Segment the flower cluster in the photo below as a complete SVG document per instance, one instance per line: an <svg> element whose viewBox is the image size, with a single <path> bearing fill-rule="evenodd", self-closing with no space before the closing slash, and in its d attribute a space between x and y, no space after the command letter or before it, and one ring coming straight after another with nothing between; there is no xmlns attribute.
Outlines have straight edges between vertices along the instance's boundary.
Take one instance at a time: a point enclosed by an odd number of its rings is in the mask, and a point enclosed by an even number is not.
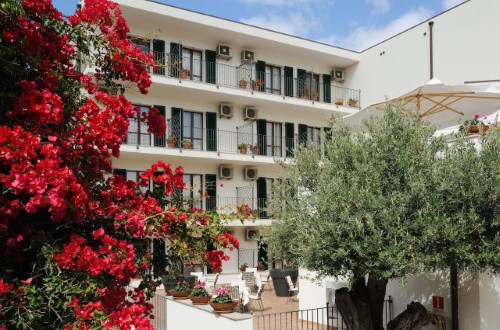
<svg viewBox="0 0 500 330"><path fill-rule="evenodd" d="M206 283L204 282L197 282L195 285L195 286L191 293L191 296L208 296L209 294L207 290L206 289Z"/></svg>
<svg viewBox="0 0 500 330"><path fill-rule="evenodd" d="M230 291L227 287L223 287L221 288L217 288L217 295L212 301L216 303L230 303L233 301L230 295Z"/></svg>
<svg viewBox="0 0 500 330"><path fill-rule="evenodd" d="M190 287L189 287L187 282L183 280L183 281L178 282L174 289L173 290L177 292L189 292L191 291Z"/></svg>
<svg viewBox="0 0 500 330"><path fill-rule="evenodd" d="M9 1L0 12L0 51L2 59L0 89L4 109L0 129L0 281L0 321L9 328L19 324L39 328L122 328L151 329L150 318L152 306L147 303L146 293L150 294L157 283L151 280L145 281L146 291L139 289L129 292L124 288L133 276L142 275L145 279L153 261L145 246L147 237L168 238L183 256L209 263L216 271L227 258L222 249L239 245L234 237L225 235L217 219L201 210L189 210L173 207L169 209L160 206L157 198L140 193L138 185L118 175L108 175L112 170L111 158L120 156L120 147L127 135L129 120L135 117L148 124L148 132L160 136L166 132L165 119L157 108L140 114L123 94L126 88L136 86L144 94L152 83L147 67L156 67L151 54L144 54L127 39L128 27L117 4L108 0L89 0L73 15L66 18L47 0ZM173 168L161 160L142 173L140 185L145 186L152 180L162 196L171 196L174 190L185 188L182 167ZM95 72L89 76L80 66L95 63ZM193 242L191 228L204 234L202 239ZM209 243L217 249L204 252ZM97 290L81 290L82 282L88 287ZM42 293L47 291L52 284L50 298ZM27 312L15 313L21 305ZM41 323L33 324L33 318L38 318ZM58 314L54 319L44 316ZM47 269L53 270L49 277ZM57 301L48 300L58 296Z"/></svg>

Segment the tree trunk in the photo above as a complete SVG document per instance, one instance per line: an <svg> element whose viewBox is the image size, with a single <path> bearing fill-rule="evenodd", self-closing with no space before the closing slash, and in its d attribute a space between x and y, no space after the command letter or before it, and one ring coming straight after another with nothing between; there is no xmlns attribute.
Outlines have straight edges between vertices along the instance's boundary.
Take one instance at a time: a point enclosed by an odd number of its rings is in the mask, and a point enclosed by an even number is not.
<svg viewBox="0 0 500 330"><path fill-rule="evenodd" d="M336 291L335 296L335 302L340 313L349 330L383 330L383 309L387 280L383 279L378 279L369 275L368 284L363 277L355 280L352 288L350 291L346 288L342 288Z"/></svg>
<svg viewBox="0 0 500 330"><path fill-rule="evenodd" d="M407 309L390 322L388 324L387 330L408 330L419 329L425 325L429 324L433 319L423 305L417 302L411 302L407 307Z"/></svg>

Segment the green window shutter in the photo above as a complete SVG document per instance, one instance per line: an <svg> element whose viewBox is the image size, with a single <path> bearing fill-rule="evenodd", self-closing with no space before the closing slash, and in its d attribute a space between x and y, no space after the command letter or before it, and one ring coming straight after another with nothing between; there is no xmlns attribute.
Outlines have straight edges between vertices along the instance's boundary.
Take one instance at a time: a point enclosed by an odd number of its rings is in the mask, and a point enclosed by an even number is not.
<svg viewBox="0 0 500 330"><path fill-rule="evenodd" d="M285 96L289 96L292 97L294 96L293 87L293 69L294 68L285 66L284 69L284 88Z"/></svg>
<svg viewBox="0 0 500 330"><path fill-rule="evenodd" d="M209 83L215 84L216 82L216 52L212 50L205 50L206 71L206 82Z"/></svg>
<svg viewBox="0 0 500 330"><path fill-rule="evenodd" d="M266 67L266 63L263 61L257 61L255 66L256 70L256 79L259 79L262 83L259 90L261 91L265 91L265 84L264 84L266 76L266 72L265 71Z"/></svg>
<svg viewBox="0 0 500 330"><path fill-rule="evenodd" d="M126 179L126 175L127 173L126 169L113 169L113 175L119 175L123 176L124 179Z"/></svg>
<svg viewBox="0 0 500 330"><path fill-rule="evenodd" d="M208 197L206 200L206 205L205 209L213 211L216 210L217 204L217 186L216 175L214 174L206 174L205 177L205 190Z"/></svg>
<svg viewBox="0 0 500 330"><path fill-rule="evenodd" d="M303 124L298 124L298 140L299 144L306 145L307 143L307 130L308 126Z"/></svg>
<svg viewBox="0 0 500 330"><path fill-rule="evenodd" d="M323 74L323 95L324 99L323 101L327 103L331 103L331 76L327 74Z"/></svg>
<svg viewBox="0 0 500 330"><path fill-rule="evenodd" d="M294 136L295 135L294 128L294 123L285 123L285 137L286 157L293 157L294 155L294 149L295 145Z"/></svg>
<svg viewBox="0 0 500 330"><path fill-rule="evenodd" d="M217 113L210 112L206 112L205 114L206 118L206 150L209 151L217 151Z"/></svg>
<svg viewBox="0 0 500 330"><path fill-rule="evenodd" d="M154 59L156 63L159 67L152 72L155 74L164 75L165 73L165 42L164 40L154 39L153 42L153 53Z"/></svg>
<svg viewBox="0 0 500 330"><path fill-rule="evenodd" d="M182 45L179 43L170 43L170 64L169 62L170 70L170 75L173 77L179 77L179 72L182 67Z"/></svg>
<svg viewBox="0 0 500 330"><path fill-rule="evenodd" d="M165 147L166 145L165 140L166 142L166 133L165 131L162 137L155 135L154 138L154 145L156 146ZM165 116L166 110L165 106L159 105L155 105L153 106L159 110L161 115L163 115L165 121Z"/></svg>
<svg viewBox="0 0 500 330"><path fill-rule="evenodd" d="M257 205L258 209L260 212L259 217L262 218L266 218L267 214L267 212L263 211L267 206L267 182L265 178L263 177L259 177L256 182L257 192Z"/></svg>
<svg viewBox="0 0 500 330"><path fill-rule="evenodd" d="M257 139L259 147L259 155L267 155L267 134L266 136L267 130L267 125L266 120L262 119L258 119L256 122L257 134Z"/></svg>
<svg viewBox="0 0 500 330"><path fill-rule="evenodd" d="M301 97L300 96L300 95L303 91L307 91L308 92L309 87L307 84L307 74L306 70L301 69L297 69L297 96Z"/></svg>
<svg viewBox="0 0 500 330"><path fill-rule="evenodd" d="M171 110L171 117L170 126L171 124L170 135L177 137L176 138L176 147L180 149L182 139L183 137L183 110L182 108L178 108L172 107Z"/></svg>
<svg viewBox="0 0 500 330"><path fill-rule="evenodd" d="M324 127L325 138L325 142L327 141L331 141L332 139L332 131L331 127ZM326 148L325 149L325 157L328 158L328 154Z"/></svg>

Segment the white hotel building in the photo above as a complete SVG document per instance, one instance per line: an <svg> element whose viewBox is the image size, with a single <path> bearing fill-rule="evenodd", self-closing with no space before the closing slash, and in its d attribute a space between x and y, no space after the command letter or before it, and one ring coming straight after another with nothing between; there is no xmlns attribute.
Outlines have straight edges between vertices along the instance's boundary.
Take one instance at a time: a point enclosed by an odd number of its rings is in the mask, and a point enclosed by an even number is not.
<svg viewBox="0 0 500 330"><path fill-rule="evenodd" d="M236 272L239 264L246 262L254 264L267 253L258 246L259 228L270 224L273 216L265 208L271 196L270 185L279 175L280 167L274 160L292 158L298 144L320 144L331 117L352 114L373 103L401 95L428 81L433 76L447 84L500 83L500 0L470 0L361 52L341 48L147 0L117 0L131 30L131 37L144 51L153 52L156 60L166 66L152 72L153 83L147 95L128 93L128 99L144 108L155 106L164 113L167 121L167 134L162 138L155 138L135 121L131 121L127 140L121 149L121 157L113 162L114 168L133 180L152 163L160 159L185 168L187 185L196 188L185 195L203 208L233 210L238 205L247 203L259 220L251 222L232 221L229 226L241 243L240 251L228 252L232 259L223 265L224 272ZM480 309L500 309L500 298L481 294L481 280L477 280L472 291ZM200 198L199 187L209 195L208 199ZM174 145L168 146L167 137L175 137ZM301 295L301 307L307 308L307 301ZM237 148L243 144L247 145L246 151Z"/></svg>

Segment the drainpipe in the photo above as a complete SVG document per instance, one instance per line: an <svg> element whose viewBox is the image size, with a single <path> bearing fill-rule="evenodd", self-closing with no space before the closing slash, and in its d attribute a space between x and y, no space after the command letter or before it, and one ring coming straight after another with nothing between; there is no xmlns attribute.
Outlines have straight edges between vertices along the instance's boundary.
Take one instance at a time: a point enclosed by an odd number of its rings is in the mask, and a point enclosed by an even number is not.
<svg viewBox="0 0 500 330"><path fill-rule="evenodd" d="M431 80L434 76L433 71L433 27L434 23L433 21L429 21L428 23L429 27L429 31L430 51L430 78Z"/></svg>

